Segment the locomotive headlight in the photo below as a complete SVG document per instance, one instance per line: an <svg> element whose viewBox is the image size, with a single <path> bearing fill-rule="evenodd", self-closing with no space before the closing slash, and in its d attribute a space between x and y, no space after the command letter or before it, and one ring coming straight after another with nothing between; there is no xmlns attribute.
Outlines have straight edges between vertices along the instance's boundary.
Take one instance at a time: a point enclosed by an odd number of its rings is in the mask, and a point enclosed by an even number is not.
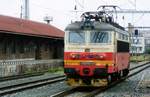
<svg viewBox="0 0 150 97"><path fill-rule="evenodd" d="M102 55L99 56L100 59L104 59L104 56Z"/></svg>
<svg viewBox="0 0 150 97"><path fill-rule="evenodd" d="M102 60L106 57L103 55L96 55L96 59L98 59Z"/></svg>
<svg viewBox="0 0 150 97"><path fill-rule="evenodd" d="M75 59L76 57L76 55L74 54L69 55L71 56L71 58Z"/></svg>
<svg viewBox="0 0 150 97"><path fill-rule="evenodd" d="M69 55L71 56L70 57L73 59L79 59L80 57L80 55L78 54L73 53Z"/></svg>

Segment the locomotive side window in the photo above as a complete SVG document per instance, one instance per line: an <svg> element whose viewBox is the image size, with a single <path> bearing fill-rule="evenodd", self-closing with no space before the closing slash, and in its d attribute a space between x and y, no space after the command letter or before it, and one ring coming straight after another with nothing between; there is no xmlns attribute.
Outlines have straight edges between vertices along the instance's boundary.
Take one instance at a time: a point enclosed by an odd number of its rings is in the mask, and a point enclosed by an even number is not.
<svg viewBox="0 0 150 97"><path fill-rule="evenodd" d="M111 34L108 32L91 32L90 38L90 42L93 43L110 43L111 41Z"/></svg>
<svg viewBox="0 0 150 97"><path fill-rule="evenodd" d="M69 43L85 43L85 32L69 32Z"/></svg>
<svg viewBox="0 0 150 97"><path fill-rule="evenodd" d="M124 34L120 33L118 33L119 36L118 37L119 39L128 41L128 36Z"/></svg>
<svg viewBox="0 0 150 97"><path fill-rule="evenodd" d="M128 42L120 41L118 39L117 44L117 52L129 52L129 43Z"/></svg>

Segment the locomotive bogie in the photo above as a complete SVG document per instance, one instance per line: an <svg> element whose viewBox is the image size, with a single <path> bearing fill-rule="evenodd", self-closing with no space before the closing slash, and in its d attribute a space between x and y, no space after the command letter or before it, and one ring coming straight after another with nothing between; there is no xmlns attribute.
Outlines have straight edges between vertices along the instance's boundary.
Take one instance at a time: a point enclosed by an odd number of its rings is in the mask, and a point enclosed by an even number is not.
<svg viewBox="0 0 150 97"><path fill-rule="evenodd" d="M88 79L84 78L86 79L81 78L83 79L77 78L79 79L72 78L68 78L67 80L67 84L74 87L81 86L79 87L86 86L92 86L96 87L107 86L108 84L108 83L107 79L101 79L103 78L95 79L91 79L93 78Z"/></svg>

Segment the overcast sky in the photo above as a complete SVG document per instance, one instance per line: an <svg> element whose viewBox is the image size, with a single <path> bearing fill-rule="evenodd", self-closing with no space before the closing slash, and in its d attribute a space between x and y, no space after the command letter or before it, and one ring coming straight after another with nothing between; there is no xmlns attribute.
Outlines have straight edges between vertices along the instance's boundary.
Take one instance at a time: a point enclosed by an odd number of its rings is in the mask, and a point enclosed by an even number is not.
<svg viewBox="0 0 150 97"><path fill-rule="evenodd" d="M51 22L51 24L63 30L67 24L71 22L72 19L76 19L76 17L78 17L79 19L80 13L79 12L77 16L76 15L74 12L71 12L74 10L74 6L77 5L77 9L81 11L82 10L87 11L96 10L98 6L103 5L116 5L122 8L123 9L135 9L136 7L136 10L150 10L150 2L149 0L29 0L30 2L30 19L36 21L43 22L43 17L47 15L52 16L53 18L53 22ZM17 17L20 17L22 1L24 0L0 0L0 13L1 15L5 15ZM150 19L150 17L149 19L150 14L140 14L136 15L130 14L122 14L118 16L120 17L125 16L125 20L118 19L118 22L123 26L128 26L126 25L130 22L137 26L150 26L150 22L149 24ZM136 1L136 3L134 2Z"/></svg>

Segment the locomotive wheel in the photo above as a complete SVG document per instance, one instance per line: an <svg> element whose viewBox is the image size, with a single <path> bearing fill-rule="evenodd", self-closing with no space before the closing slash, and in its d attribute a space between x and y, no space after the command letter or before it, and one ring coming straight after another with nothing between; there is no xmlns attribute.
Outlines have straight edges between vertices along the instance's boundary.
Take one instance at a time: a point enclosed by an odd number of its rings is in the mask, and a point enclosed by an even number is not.
<svg viewBox="0 0 150 97"><path fill-rule="evenodd" d="M117 73L113 73L112 76L112 82L116 81L118 78L118 74Z"/></svg>
<svg viewBox="0 0 150 97"><path fill-rule="evenodd" d="M117 74L117 78L120 79L122 77L120 75L122 74L119 72Z"/></svg>
<svg viewBox="0 0 150 97"><path fill-rule="evenodd" d="M123 76L127 76L129 72L129 71L130 70L126 69L124 70L123 71Z"/></svg>
<svg viewBox="0 0 150 97"><path fill-rule="evenodd" d="M124 77L123 76L123 70L121 70L120 73L120 78Z"/></svg>
<svg viewBox="0 0 150 97"><path fill-rule="evenodd" d="M118 72L118 79L121 79L123 76L123 71L122 70Z"/></svg>
<svg viewBox="0 0 150 97"><path fill-rule="evenodd" d="M107 77L108 84L110 84L112 81L112 75L109 74Z"/></svg>

